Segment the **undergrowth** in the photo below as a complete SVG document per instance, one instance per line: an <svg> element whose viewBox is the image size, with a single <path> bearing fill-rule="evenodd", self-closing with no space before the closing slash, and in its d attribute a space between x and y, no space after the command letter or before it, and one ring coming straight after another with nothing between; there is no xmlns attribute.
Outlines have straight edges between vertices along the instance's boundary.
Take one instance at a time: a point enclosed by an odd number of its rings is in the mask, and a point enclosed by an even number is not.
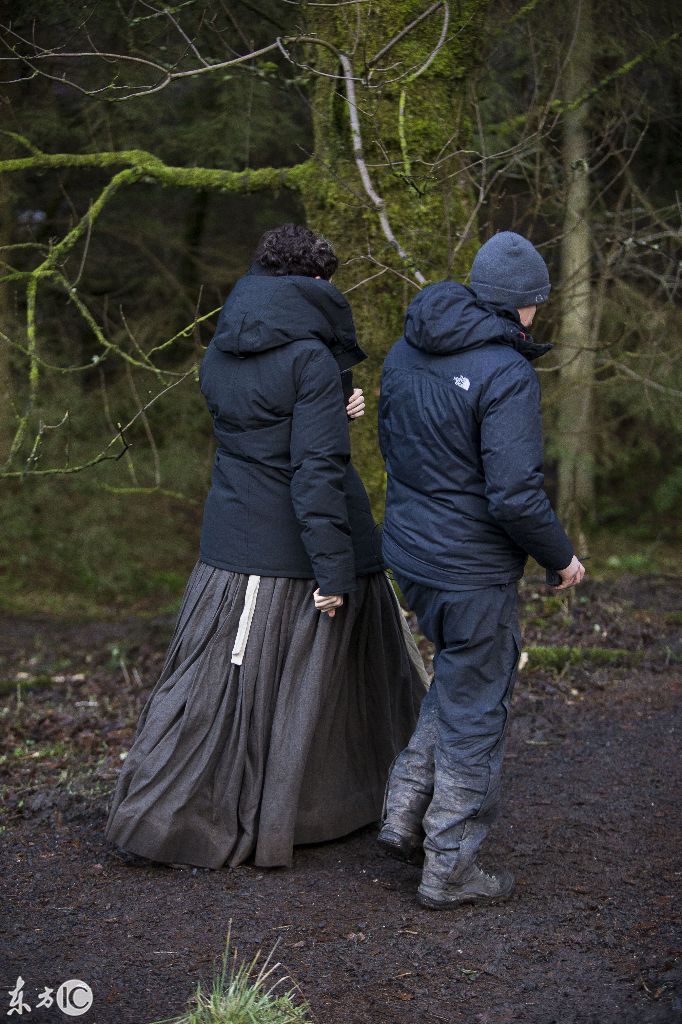
<svg viewBox="0 0 682 1024"><path fill-rule="evenodd" d="M284 991L278 991L290 978L282 972L282 964L273 961L275 946L259 967L260 950L250 962L238 962L237 948L231 949L231 921L219 972L213 979L210 990L205 991L200 982L188 1008L180 1016L153 1022L151 1024L309 1024L312 1020L308 1004L299 996L295 983Z"/></svg>

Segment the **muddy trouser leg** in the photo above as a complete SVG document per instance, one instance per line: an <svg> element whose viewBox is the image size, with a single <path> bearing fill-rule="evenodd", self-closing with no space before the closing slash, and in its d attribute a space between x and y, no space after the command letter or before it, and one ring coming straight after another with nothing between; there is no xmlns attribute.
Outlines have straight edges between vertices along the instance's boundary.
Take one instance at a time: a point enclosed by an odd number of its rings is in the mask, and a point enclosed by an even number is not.
<svg viewBox="0 0 682 1024"><path fill-rule="evenodd" d="M437 688L432 681L428 691L422 700L417 724L408 745L395 759L391 767L386 787L381 822L401 835L411 834L423 838L422 819L432 799L434 779L434 751L438 727L438 705ZM394 572L394 575L411 609L417 585ZM438 637L425 632L425 636L435 644L434 670L437 664L439 647Z"/></svg>
<svg viewBox="0 0 682 1024"><path fill-rule="evenodd" d="M436 694L433 683L422 700L417 724L408 745L394 760L387 782L381 823L387 824L401 835L412 834L421 838L423 834L422 820L433 794L434 760L434 749L438 725L438 712Z"/></svg>
<svg viewBox="0 0 682 1024"><path fill-rule="evenodd" d="M423 820L425 832L424 849L426 855L421 887L436 892L456 882L472 866L498 812L501 772L520 645L515 583L466 592L430 591L418 615L435 631L440 630L442 643L437 663L438 723L434 757L434 793Z"/></svg>

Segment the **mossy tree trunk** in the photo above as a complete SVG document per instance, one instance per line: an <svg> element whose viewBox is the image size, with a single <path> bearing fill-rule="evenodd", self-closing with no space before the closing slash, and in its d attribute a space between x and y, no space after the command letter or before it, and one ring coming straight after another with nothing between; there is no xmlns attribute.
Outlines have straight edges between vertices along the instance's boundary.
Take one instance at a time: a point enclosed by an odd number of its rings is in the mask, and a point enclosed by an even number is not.
<svg viewBox="0 0 682 1024"><path fill-rule="evenodd" d="M348 56L352 64L363 153L374 190L383 201L395 239L410 256L406 261L386 239L377 210L363 186L354 149L342 65L337 54L322 46L311 46L308 58L317 71L337 77L315 77L313 100L313 119L318 173L307 179L302 195L310 226L330 237L343 263L334 279L352 303L359 339L371 358L356 370L356 383L365 389L367 408L365 419L353 427L354 458L367 486L378 516L383 513L384 473L376 439L376 411L381 364L390 346L401 335L405 308L417 292L420 273L428 282L466 275L476 243L475 231L461 237L471 211L472 201L457 152L470 148L473 127L467 108L467 85L481 51L483 24L489 0L466 0L460 4L436 8L373 64L373 58L404 29L428 9L423 0L385 1L367 6L309 7L312 34ZM442 39L444 44L420 73Z"/></svg>
<svg viewBox="0 0 682 1024"><path fill-rule="evenodd" d="M563 158L566 181L566 200L561 255L561 315L560 334L565 361L560 374L558 497L559 514L578 544L585 546L584 529L594 512L594 469L595 463L593 417L595 358L592 334L591 250L589 167L588 102L583 102L564 114L563 141ZM564 72L564 101L570 105L586 94L592 82L592 21L591 0L581 0L578 9L575 42Z"/></svg>
<svg viewBox="0 0 682 1024"><path fill-rule="evenodd" d="M13 391L11 376L12 372L12 351L10 346L4 339L0 339L0 466L4 465L9 455L14 430ZM10 244L12 240L12 234L14 210L14 199L9 189L5 188L0 196L0 248ZM0 330L13 340L14 317L13 310L13 295L9 285L2 283L0 287Z"/></svg>
<svg viewBox="0 0 682 1024"><path fill-rule="evenodd" d="M41 376L41 356L36 321L37 296L42 280L57 280L97 338L103 352L116 355L138 369L150 370L138 357L109 341L60 269L116 194L149 179L163 185L193 189L198 194L214 188L242 194L287 187L300 194L310 226L330 236L343 262L335 281L351 298L361 343L371 357L357 369L356 382L366 390L367 417L353 428L355 458L379 515L383 507L384 473L376 438L376 409L381 362L391 344L400 335L406 307L422 283L466 275L477 241L471 217L473 202L460 153L471 149L473 129L467 107L468 81L482 55L483 26L489 0L462 0L458 5L417 0L380 0L371 4L310 5L305 12L309 22L307 53L294 40L292 58L314 64L313 93L314 156L293 167L268 167L238 172L206 167L172 167L146 150L45 154L25 140L22 148L30 153L0 162L0 172L7 174L44 168L78 167L111 168L117 171L77 224L60 239L27 275L17 275L26 288L26 340L29 363L28 398L11 446L16 460L34 437L36 400ZM359 170L359 134L362 138L365 180ZM348 70L356 93L354 105L349 103ZM352 131L350 115L357 113L357 131ZM395 240L395 245L387 238L387 221ZM4 475L21 472L14 467Z"/></svg>

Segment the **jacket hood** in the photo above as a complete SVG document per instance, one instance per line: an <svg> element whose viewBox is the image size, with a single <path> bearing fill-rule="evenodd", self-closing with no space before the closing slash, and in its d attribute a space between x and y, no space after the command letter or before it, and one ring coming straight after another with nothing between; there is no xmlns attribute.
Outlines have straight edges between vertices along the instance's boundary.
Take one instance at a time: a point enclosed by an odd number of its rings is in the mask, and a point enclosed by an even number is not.
<svg viewBox="0 0 682 1024"><path fill-rule="evenodd" d="M552 344L537 344L521 325L516 309L491 305L479 299L472 289L458 282L446 280L427 286L417 295L408 308L405 320L404 335L407 342L414 347L438 355L447 355L481 346L489 342L508 343L531 361L551 349Z"/></svg>
<svg viewBox="0 0 682 1024"><path fill-rule="evenodd" d="M328 281L300 275L275 275L254 263L249 272L236 282L222 309L213 341L217 349L241 356L246 356L285 345L297 340L318 339L328 346L343 371L368 357L357 343L350 306L341 292Z"/></svg>

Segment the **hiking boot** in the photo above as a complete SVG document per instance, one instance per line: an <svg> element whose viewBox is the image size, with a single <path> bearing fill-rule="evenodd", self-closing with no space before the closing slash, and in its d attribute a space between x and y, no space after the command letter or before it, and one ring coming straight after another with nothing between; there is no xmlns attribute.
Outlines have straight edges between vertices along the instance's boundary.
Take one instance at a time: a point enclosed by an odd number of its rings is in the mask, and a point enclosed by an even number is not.
<svg viewBox="0 0 682 1024"><path fill-rule="evenodd" d="M421 905L430 909L444 909L455 908L463 904L476 903L490 905L504 901L510 894L514 885L514 877L511 872L501 871L498 875L488 874L480 869L476 864L472 864L453 884L429 884L423 880L417 891L417 900Z"/></svg>
<svg viewBox="0 0 682 1024"><path fill-rule="evenodd" d="M409 832L399 832L389 824L385 823L380 830L377 840L384 851L393 858L409 863L418 865L423 863L424 857L423 843L424 833L420 835Z"/></svg>

